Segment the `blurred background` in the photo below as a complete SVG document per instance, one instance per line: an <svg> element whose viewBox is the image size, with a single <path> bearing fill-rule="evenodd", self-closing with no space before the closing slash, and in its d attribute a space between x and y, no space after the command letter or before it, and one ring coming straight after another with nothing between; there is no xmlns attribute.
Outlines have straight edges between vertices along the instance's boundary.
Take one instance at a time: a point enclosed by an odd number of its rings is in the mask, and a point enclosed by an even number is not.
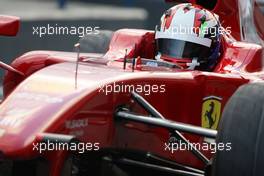
<svg viewBox="0 0 264 176"><path fill-rule="evenodd" d="M6 63L10 63L15 58L26 52L34 50L48 50L73 51L73 46L79 39L79 35L46 35L41 37L33 34L33 28L50 25L68 27L74 26L76 27L81 26L100 27L100 30L116 30L122 28L138 28L154 30L156 23L157 25L162 14L170 5L166 4L163 0L0 0L0 14L19 16L21 19L21 24L20 31L17 37L0 37L0 59Z"/></svg>

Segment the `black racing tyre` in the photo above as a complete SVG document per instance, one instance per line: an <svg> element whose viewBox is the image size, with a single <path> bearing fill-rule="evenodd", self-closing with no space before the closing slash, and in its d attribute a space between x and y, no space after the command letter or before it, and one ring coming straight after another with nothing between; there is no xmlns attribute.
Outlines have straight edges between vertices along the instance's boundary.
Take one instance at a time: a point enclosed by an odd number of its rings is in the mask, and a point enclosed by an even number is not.
<svg viewBox="0 0 264 176"><path fill-rule="evenodd" d="M87 35L81 38L79 41L81 49L81 52L88 53L106 53L108 49L109 45L113 35L113 31L105 30L100 30L100 33L96 35Z"/></svg>
<svg viewBox="0 0 264 176"><path fill-rule="evenodd" d="M217 139L216 140L217 144L224 143L224 144L231 143L231 150L229 151L225 150L221 151L218 150L213 161L212 170L212 176L260 176L264 175L264 113L264 83L254 83L241 86L230 99L225 108L219 126Z"/></svg>

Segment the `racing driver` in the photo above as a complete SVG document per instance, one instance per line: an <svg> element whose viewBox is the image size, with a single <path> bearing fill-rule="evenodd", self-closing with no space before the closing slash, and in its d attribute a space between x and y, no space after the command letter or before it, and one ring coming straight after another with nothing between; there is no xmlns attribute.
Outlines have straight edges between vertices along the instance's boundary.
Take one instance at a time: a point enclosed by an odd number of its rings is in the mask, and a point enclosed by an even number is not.
<svg viewBox="0 0 264 176"><path fill-rule="evenodd" d="M208 71L212 71L218 61L220 54L221 34L221 30L219 30L221 27L217 15L199 6L188 4L190 3L184 3L175 6L166 11L161 18L160 25L156 27L155 37L157 50L156 59L166 61L172 62L180 66L181 68L186 69L195 70L193 69Z"/></svg>

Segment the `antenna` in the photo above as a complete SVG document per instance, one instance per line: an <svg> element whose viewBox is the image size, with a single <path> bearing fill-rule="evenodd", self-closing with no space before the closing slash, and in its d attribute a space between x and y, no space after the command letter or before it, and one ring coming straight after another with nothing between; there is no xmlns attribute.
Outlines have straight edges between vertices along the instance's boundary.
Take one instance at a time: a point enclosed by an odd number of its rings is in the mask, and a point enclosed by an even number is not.
<svg viewBox="0 0 264 176"><path fill-rule="evenodd" d="M123 64L123 69L126 70L126 66L127 58L127 48L125 51L124 63Z"/></svg>
<svg viewBox="0 0 264 176"><path fill-rule="evenodd" d="M25 76L26 75L22 72L21 72L13 67L1 61L0 62L0 68L2 68L8 71L12 72L21 76Z"/></svg>
<svg viewBox="0 0 264 176"><path fill-rule="evenodd" d="M77 89L77 82L78 70L79 60L80 56L79 58L80 54L80 43L76 43L74 46L77 52L76 68L75 71L75 89Z"/></svg>
<svg viewBox="0 0 264 176"><path fill-rule="evenodd" d="M136 62L136 58L133 58L132 63L132 72L134 72Z"/></svg>
<svg viewBox="0 0 264 176"><path fill-rule="evenodd" d="M134 57L132 61L132 72L134 72L136 62L136 58ZM134 48L134 52L135 54L133 55L137 55L137 43L136 42Z"/></svg>

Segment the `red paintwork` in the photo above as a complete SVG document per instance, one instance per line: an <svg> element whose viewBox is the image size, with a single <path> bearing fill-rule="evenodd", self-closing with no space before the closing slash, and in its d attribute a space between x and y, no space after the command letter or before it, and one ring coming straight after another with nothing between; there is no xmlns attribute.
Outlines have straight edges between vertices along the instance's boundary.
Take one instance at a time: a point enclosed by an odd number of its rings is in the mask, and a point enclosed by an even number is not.
<svg viewBox="0 0 264 176"><path fill-rule="evenodd" d="M17 33L19 29L20 21L21 20L17 17L11 16L6 16L0 15L0 36L15 36Z"/></svg>
<svg viewBox="0 0 264 176"><path fill-rule="evenodd" d="M4 90L5 98L0 107L0 128L6 131L0 138L0 149L6 158L13 158L28 159L36 157L39 153L31 151L37 135L43 133L49 133L70 134L80 130L84 133L76 138L86 142L100 142L100 148L110 148L133 149L151 152L160 156L188 165L202 168L203 164L187 151L183 151L172 154L164 151L164 143L168 141L168 130L131 122L116 122L113 117L114 110L120 105L129 104L133 111L142 113L142 109L130 99L130 93L111 93L107 96L99 91L101 85L113 84L114 82L122 84L138 84L142 85L149 84L166 85L166 91L162 93L152 93L148 95L142 95L168 119L180 122L201 126L201 114L203 98L212 95L222 97L222 111L229 98L240 85L255 81L262 81L264 77L262 46L255 44L238 41L229 36L224 36L220 61L213 72L191 71L163 68L144 67L137 65L135 72L131 72L131 64L127 63L127 69L123 70L123 59L126 54L131 57L153 58L155 51L153 31L123 29L116 32L111 41L108 52L104 55L81 53L81 60L78 71L77 90L75 86L75 79L76 53L45 51L36 51L27 53L16 59L11 65L26 76L19 76L13 72L7 72L4 81ZM237 6L236 1L231 0L218 3L215 11L219 13L224 25L232 25L232 30L236 39L240 39L239 21L237 11L233 10L233 3ZM50 152L43 155L53 164L50 173L54 176L59 174L67 153ZM65 122L74 119L83 119L88 118L88 127L72 130L66 129ZM190 141L202 142L203 138L195 136L184 134ZM17 120L6 123L2 123L4 119ZM227 12L232 12L231 16L227 18ZM232 21L224 21L231 17Z"/></svg>

